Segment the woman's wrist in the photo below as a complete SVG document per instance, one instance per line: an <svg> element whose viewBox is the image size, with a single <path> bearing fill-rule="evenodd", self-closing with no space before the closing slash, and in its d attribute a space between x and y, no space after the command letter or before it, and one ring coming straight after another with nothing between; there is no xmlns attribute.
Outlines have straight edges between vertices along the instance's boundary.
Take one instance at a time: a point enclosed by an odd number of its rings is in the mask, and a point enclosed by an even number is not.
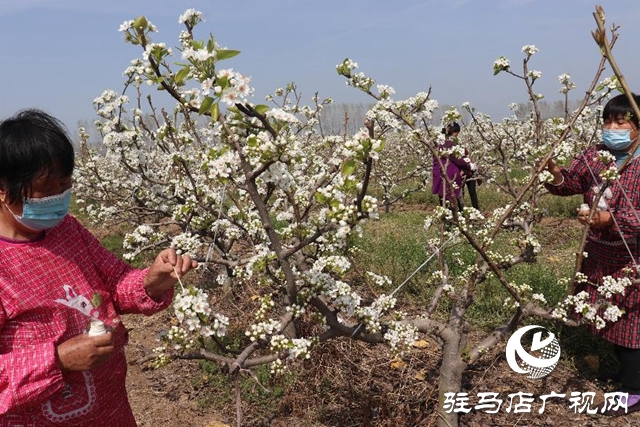
<svg viewBox="0 0 640 427"><path fill-rule="evenodd" d="M557 187L558 186L562 185L564 182L564 175L560 173L559 178L555 175L553 180L550 184Z"/></svg>

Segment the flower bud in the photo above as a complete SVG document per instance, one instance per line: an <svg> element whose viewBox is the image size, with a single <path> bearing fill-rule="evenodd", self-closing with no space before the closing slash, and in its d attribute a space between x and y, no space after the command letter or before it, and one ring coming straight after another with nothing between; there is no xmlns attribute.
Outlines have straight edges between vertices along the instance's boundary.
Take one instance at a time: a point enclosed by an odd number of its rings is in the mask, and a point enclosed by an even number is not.
<svg viewBox="0 0 640 427"><path fill-rule="evenodd" d="M134 21L132 26L138 30L142 30L146 29L148 25L148 21L145 16L140 16Z"/></svg>

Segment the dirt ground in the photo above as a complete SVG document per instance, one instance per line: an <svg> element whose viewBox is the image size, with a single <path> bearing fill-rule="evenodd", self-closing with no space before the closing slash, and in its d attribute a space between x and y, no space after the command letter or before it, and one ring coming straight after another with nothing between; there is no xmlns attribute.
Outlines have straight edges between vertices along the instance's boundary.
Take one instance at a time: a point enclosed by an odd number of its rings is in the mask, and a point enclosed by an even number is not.
<svg viewBox="0 0 640 427"><path fill-rule="evenodd" d="M160 344L155 335L169 322L169 312L165 311L150 317L138 316L124 316L123 321L129 330L130 340L126 350L129 367L127 379L127 385L130 402L139 427L205 427L223 427L227 425L218 421L222 418L216 414L215 408L204 408L199 406L197 397L189 379L198 376L199 370L195 362L185 361L176 361L167 367L155 370L149 369L147 364L141 362L146 359L152 349Z"/></svg>

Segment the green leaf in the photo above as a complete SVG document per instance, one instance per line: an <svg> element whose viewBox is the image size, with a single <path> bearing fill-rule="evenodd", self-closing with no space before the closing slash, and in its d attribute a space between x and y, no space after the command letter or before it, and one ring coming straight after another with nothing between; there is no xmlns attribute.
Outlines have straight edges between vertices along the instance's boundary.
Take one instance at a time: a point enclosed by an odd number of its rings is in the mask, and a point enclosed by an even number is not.
<svg viewBox="0 0 640 427"><path fill-rule="evenodd" d="M210 37L207 43L207 51L209 52L213 52L215 48L215 39L213 35L213 34L210 33Z"/></svg>
<svg viewBox="0 0 640 427"><path fill-rule="evenodd" d="M182 85L186 77L187 77L191 70L189 66L186 66L179 71L178 72L175 77L175 81L178 85Z"/></svg>
<svg viewBox="0 0 640 427"><path fill-rule="evenodd" d="M228 79L229 81L228 77L224 76L225 77L216 77L215 82L216 85L221 87L222 89L223 90L227 88L228 88L229 84Z"/></svg>
<svg viewBox="0 0 640 427"><path fill-rule="evenodd" d="M213 104L214 100L212 97L206 96L201 104L200 108L199 109L199 114L204 114L204 113L209 111L211 108Z"/></svg>
<svg viewBox="0 0 640 427"><path fill-rule="evenodd" d="M233 50L218 50L217 53L216 59L219 61L225 60L236 56L241 53L239 52L241 51Z"/></svg>
<svg viewBox="0 0 640 427"><path fill-rule="evenodd" d="M260 114L265 114L269 109L270 108L266 105L260 104L261 105L257 105L253 108Z"/></svg>
<svg viewBox="0 0 640 427"><path fill-rule="evenodd" d="M198 50L203 49L204 45L204 42L192 39L190 41L191 46L193 50Z"/></svg>
<svg viewBox="0 0 640 427"><path fill-rule="evenodd" d="M343 166L342 171L342 175L345 176L352 175L356 168L356 162L353 160L348 160Z"/></svg>
<svg viewBox="0 0 640 427"><path fill-rule="evenodd" d="M314 195L315 200L319 203L322 204L326 203L327 199L326 196L319 192L316 192Z"/></svg>
<svg viewBox="0 0 640 427"><path fill-rule="evenodd" d="M96 292L94 292L91 302L93 306L93 307L97 308L101 305L102 301L102 298L100 294Z"/></svg>
<svg viewBox="0 0 640 427"><path fill-rule="evenodd" d="M219 103L217 102L215 102L211 107L210 113L212 121L215 122L218 120L219 116Z"/></svg>

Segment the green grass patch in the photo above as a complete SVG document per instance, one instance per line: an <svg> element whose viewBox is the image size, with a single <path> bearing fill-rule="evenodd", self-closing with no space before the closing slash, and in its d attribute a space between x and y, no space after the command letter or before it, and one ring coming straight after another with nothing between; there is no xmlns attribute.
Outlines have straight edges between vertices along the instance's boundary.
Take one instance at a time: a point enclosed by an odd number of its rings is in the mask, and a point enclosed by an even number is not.
<svg viewBox="0 0 640 427"><path fill-rule="evenodd" d="M201 375L192 378L192 386L197 390L207 389L209 392L202 393L197 405L201 407L227 407L234 404L236 397L236 387L240 387L242 402L251 404L252 410L252 417L268 417L277 411L282 398L287 392L294 382L294 377L292 373L286 373L277 377L271 374L269 365L260 365L252 369L253 376L241 374L236 378L231 376L225 371L221 370L218 363L207 361L200 361Z"/></svg>
<svg viewBox="0 0 640 427"><path fill-rule="evenodd" d="M440 230L434 223L428 232L424 229L425 212L419 211L404 211L381 215L379 220L370 222L365 226L363 236L350 242L359 249L355 252L354 264L357 271L371 271L377 274L389 276L393 283L386 289L379 289L380 294L392 291L409 277L432 253L426 246L426 240L437 236ZM574 252L581 230L566 219L555 220L536 228L543 249L534 264L524 263L516 265L503 273L507 282L530 285L533 293L543 294L550 305L554 305L563 299L566 291L560 279L571 276L573 269ZM513 314L513 309L504 303L510 295L493 274L489 273L486 280L475 289L474 301L465 315L475 327L490 329L504 322ZM429 303L437 285L428 281L433 271L441 267L436 256L409 280L396 295L401 301L399 306L422 307ZM463 285L455 282L477 258L477 252L463 239L459 244L446 248L445 256L449 268L451 283L457 288ZM518 234L505 231L498 235L491 247L492 252L503 254L517 254L513 239ZM446 318L452 304L447 298L443 298L436 313L436 318Z"/></svg>

